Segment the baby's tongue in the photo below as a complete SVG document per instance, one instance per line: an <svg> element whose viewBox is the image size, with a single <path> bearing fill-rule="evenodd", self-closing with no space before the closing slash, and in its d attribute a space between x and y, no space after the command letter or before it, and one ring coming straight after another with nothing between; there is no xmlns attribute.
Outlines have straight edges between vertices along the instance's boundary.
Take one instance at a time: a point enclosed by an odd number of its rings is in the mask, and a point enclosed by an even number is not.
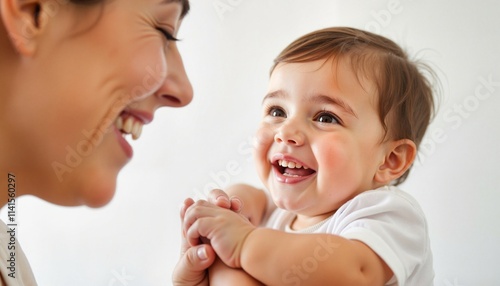
<svg viewBox="0 0 500 286"><path fill-rule="evenodd" d="M286 174L294 176L306 176L310 175L315 172L311 169L297 168L285 168L284 170L284 174Z"/></svg>

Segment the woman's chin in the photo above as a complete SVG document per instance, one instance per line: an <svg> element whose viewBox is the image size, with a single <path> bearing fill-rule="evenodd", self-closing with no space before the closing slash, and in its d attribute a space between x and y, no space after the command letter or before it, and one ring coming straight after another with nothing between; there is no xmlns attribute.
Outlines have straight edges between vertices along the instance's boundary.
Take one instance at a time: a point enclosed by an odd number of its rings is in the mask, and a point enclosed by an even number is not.
<svg viewBox="0 0 500 286"><path fill-rule="evenodd" d="M86 185L80 194L80 197L82 201L82 205L85 205L92 208L97 208L102 207L106 205L113 199L116 189L116 176L112 179L108 178L108 179L95 180L90 184Z"/></svg>
<svg viewBox="0 0 500 286"><path fill-rule="evenodd" d="M76 177L68 180L68 184L65 185L55 200L62 199L61 201L53 202L59 205L74 206L87 206L93 208L98 208L107 205L113 198L116 190L117 174L119 172L94 172L87 173L84 177Z"/></svg>

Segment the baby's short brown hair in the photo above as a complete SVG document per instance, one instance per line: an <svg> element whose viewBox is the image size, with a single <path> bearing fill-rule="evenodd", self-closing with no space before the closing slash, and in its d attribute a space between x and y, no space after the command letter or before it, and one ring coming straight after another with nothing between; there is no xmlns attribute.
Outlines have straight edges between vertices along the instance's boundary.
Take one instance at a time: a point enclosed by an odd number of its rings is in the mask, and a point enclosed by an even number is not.
<svg viewBox="0 0 500 286"><path fill-rule="evenodd" d="M381 123L385 131L384 140L410 139L419 146L434 113L434 102L432 88L428 78L423 74L424 70L435 79L435 74L428 66L410 59L400 46L388 39L370 32L348 27L333 27L312 32L301 37L290 44L281 52L275 60L271 73L279 63L290 63L309 62L318 60L339 59L349 59L353 69L357 76L363 76L374 83L377 89L378 97L378 112ZM393 182L396 186L403 182L409 174L409 170Z"/></svg>

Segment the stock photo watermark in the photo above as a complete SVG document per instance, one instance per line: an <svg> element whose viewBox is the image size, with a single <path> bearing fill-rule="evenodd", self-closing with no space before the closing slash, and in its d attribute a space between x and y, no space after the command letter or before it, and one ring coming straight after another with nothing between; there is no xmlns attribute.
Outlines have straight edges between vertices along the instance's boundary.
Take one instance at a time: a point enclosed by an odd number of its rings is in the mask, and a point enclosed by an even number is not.
<svg viewBox="0 0 500 286"><path fill-rule="evenodd" d="M298 286L304 281L308 279L318 270L320 263L325 261L329 259L331 255L335 254L335 250L339 248L341 244L332 241L332 236L328 236L326 240L321 237L316 238L317 244L313 251L311 255L306 257L302 260L300 264L294 264L287 270L282 274L282 282L287 285L291 285Z"/></svg>
<svg viewBox="0 0 500 286"><path fill-rule="evenodd" d="M6 261L7 263L7 276L11 278L16 278L16 250L17 244L16 233L17 229L16 210L16 192L17 188L16 183L16 176L12 173L7 173L7 190L8 194L7 207L7 235L8 239L6 247L6 254L8 258Z"/></svg>
<svg viewBox="0 0 500 286"><path fill-rule="evenodd" d="M129 282L134 281L135 277L131 275L129 275L126 271L124 266L119 273L117 270L112 270L112 275L113 277L109 280L108 285L109 286L125 286L129 285Z"/></svg>
<svg viewBox="0 0 500 286"><path fill-rule="evenodd" d="M244 0L217 0L212 2L212 5L218 17L221 21L223 21L226 13L231 12L237 8Z"/></svg>
<svg viewBox="0 0 500 286"><path fill-rule="evenodd" d="M385 9L376 11L374 10L370 11L370 15L372 16L373 20L367 23L364 28L366 30L378 34L380 34L383 28L385 28L389 26L394 16L399 14L403 11L403 7L399 0L391 0L387 2Z"/></svg>
<svg viewBox="0 0 500 286"><path fill-rule="evenodd" d="M446 141L448 137L447 133L447 129L456 130L461 127L466 120L470 118L472 114L478 110L482 104L483 104L497 92L500 87L500 80L495 80L493 74L490 74L486 77L482 76L478 76L477 80L478 82L474 90L474 93L467 96L459 103L455 103L452 107L445 109L442 114L443 121L449 125L449 127L439 127L432 130L421 143L418 156L419 160L416 161L416 165L422 165L425 161L426 158L434 153L438 145Z"/></svg>
<svg viewBox="0 0 500 286"><path fill-rule="evenodd" d="M232 178L241 174L243 170L243 165L247 162L251 161L252 157L253 145L254 140L253 137L249 137L248 139L243 141L238 145L237 150L238 155L240 156L239 159L245 159L243 160L237 160L233 159L226 162L224 169L214 172L210 172L208 176L212 179L205 183L201 189L195 188L193 190L195 200L202 199L206 199L211 190L216 189L221 189L228 185L232 180Z"/></svg>
<svg viewBox="0 0 500 286"><path fill-rule="evenodd" d="M82 163L86 157L90 156L96 147L97 148L101 143L105 135L113 130L115 119L105 118L98 128L91 130L83 130L81 131L83 138L73 146L65 146L66 152L65 162L54 161L51 165L54 172L60 182L62 182L66 173L70 173ZM166 71L161 64L157 64L155 70L148 65L145 69L145 74L142 80L142 84L133 88L130 93L123 95L113 107L109 113L113 115L119 116L122 110L128 105L135 100L142 97L150 91L156 89L164 80L166 76Z"/></svg>

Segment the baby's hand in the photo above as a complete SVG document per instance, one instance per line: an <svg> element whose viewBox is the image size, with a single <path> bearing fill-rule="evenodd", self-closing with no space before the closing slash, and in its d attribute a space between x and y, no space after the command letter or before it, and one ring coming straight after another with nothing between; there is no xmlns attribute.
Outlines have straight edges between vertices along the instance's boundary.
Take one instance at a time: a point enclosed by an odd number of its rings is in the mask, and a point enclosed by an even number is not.
<svg viewBox="0 0 500 286"><path fill-rule="evenodd" d="M223 208L229 209L235 212L239 213L243 205L241 201L238 197L230 197L223 191L219 189L213 189L209 194L207 200L210 203ZM188 208L196 202L191 198L187 198L181 207L180 214L182 222L184 219L185 213Z"/></svg>
<svg viewBox="0 0 500 286"><path fill-rule="evenodd" d="M203 238L209 239L212 247L223 262L229 266L237 268L241 267L240 261L241 251L246 238L255 228L247 218L226 208L222 208L203 200L201 200L190 205L185 212L183 222L183 227L188 243L192 246L198 245Z"/></svg>
<svg viewBox="0 0 500 286"><path fill-rule="evenodd" d="M230 209L236 212L241 212L242 203L239 199L235 197L231 198L223 191L219 189L214 189L209 192L207 199L207 203L208 202L212 204L226 209ZM181 221L183 223L186 211L189 207L196 202L191 198L187 198L182 204L180 212ZM185 230L183 227L183 232L185 235Z"/></svg>
<svg viewBox="0 0 500 286"><path fill-rule="evenodd" d="M233 197L229 197L227 193L219 189L214 189L209 193L207 201L209 201L208 202L223 208L229 209L235 212L239 213L241 210L243 204L239 198L234 196Z"/></svg>

